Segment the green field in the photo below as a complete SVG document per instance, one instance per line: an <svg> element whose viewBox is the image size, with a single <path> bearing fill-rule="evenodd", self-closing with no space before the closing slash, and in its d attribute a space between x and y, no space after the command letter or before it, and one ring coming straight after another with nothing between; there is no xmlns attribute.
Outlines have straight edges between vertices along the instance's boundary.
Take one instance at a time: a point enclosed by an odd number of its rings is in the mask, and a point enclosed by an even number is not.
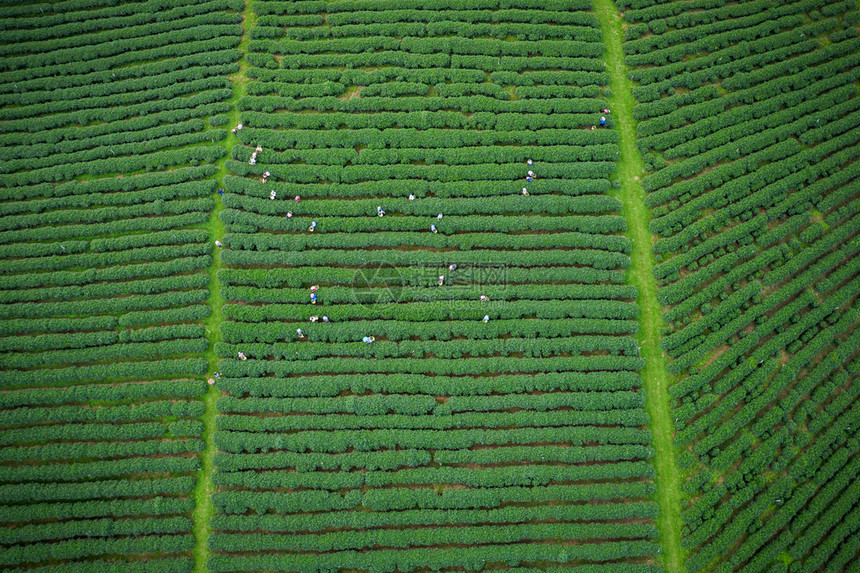
<svg viewBox="0 0 860 573"><path fill-rule="evenodd" d="M0 547L0 570L25 573L518 570L587 573L851 573L860 570L860 256L860 34L860 11L855 1L701 0L76 0L36 3L0 0Z"/></svg>

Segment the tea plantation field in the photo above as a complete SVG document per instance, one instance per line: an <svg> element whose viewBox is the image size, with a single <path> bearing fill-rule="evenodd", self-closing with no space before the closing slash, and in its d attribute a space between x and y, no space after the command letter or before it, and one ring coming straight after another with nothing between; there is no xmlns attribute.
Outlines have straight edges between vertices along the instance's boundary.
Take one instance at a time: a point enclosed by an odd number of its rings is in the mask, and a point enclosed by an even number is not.
<svg viewBox="0 0 860 573"><path fill-rule="evenodd" d="M860 246L860 162L860 126L858 10L853 2L651 2L621 1L627 26L624 35L625 62L631 69L637 142L649 174L641 181L652 216L648 229L654 236L654 276L666 326L660 344L668 356L678 468L684 472L683 547L690 550L687 571L800 572L857 570L860 533L857 426L860 421L860 355L858 250Z"/></svg>
<svg viewBox="0 0 860 573"><path fill-rule="evenodd" d="M517 570L586 573L848 573L860 570L860 266L860 177L860 11L853 0L424 0L77 0L0 2L0 570L24 573Z"/></svg>
<svg viewBox="0 0 860 573"><path fill-rule="evenodd" d="M0 199L0 525L0 569L7 571L185 571L191 569L193 490L199 477L206 381L208 341L202 321L212 313L208 304L212 247L207 223L214 205L214 162L224 155L225 127L213 128L230 108L230 74L238 70L241 3L220 0L207 2L159 1L125 3L72 1L53 4L4 3L0 15L3 57L0 61Z"/></svg>

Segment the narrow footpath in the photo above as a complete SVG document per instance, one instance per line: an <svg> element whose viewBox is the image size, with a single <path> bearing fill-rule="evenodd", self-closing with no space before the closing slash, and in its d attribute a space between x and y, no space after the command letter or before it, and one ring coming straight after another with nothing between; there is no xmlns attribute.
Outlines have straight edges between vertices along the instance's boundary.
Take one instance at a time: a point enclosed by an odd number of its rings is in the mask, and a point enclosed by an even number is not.
<svg viewBox="0 0 860 573"><path fill-rule="evenodd" d="M621 15L612 0L594 0L594 10L599 19L606 50L605 56L612 94L608 99L614 126L618 132L620 153L616 175L622 186L612 194L622 202L622 213L628 225L627 237L632 241L631 266L627 274L628 281L637 287L639 293L640 329L636 337L639 342L646 365L641 372L655 453L654 464L656 472L656 498L660 511L657 523L662 547L662 563L665 573L685 573L685 553L680 546L681 534L681 482L675 461L675 449L672 443L674 428L668 391L669 379L665 367L665 356L659 345L661 330L664 325L656 292L656 284L653 273L652 238L648 228L650 214L644 202L645 196L640 180L644 174L643 161L636 145L636 126L631 112L635 103L622 49L623 31Z"/></svg>
<svg viewBox="0 0 860 573"><path fill-rule="evenodd" d="M193 514L193 532L195 539L193 553L195 573L208 573L207 563L210 553L207 542L211 531L210 523L214 513L214 506L211 500L214 489L212 482L212 475L214 471L216 401L221 393L216 384L209 387L204 397L206 409L203 416L205 449L201 454L201 469L198 473L196 486L194 492L195 508ZM212 311L205 324L210 346L205 356L209 364L207 378L213 378L218 360L213 346L220 340L219 326L223 320L222 306L223 302L216 275L222 267L220 248L215 245L215 241L223 241L225 230L219 215L224 208L217 188L224 188L224 177L229 174L226 164L231 148L240 143L239 138L228 131L227 137L219 144L224 146L228 153L215 164L219 171L215 175L218 184L214 196L215 204L208 225L213 246L213 263L209 270L210 280L208 301ZM235 128L239 120L239 113L236 103L245 91L245 72L247 65L244 59L250 39L249 30L254 25L256 17L251 9L253 0L246 0L243 15L243 34L238 48L243 55L239 62L239 71L231 76L233 95L228 101L233 107L228 113L229 121L225 129Z"/></svg>

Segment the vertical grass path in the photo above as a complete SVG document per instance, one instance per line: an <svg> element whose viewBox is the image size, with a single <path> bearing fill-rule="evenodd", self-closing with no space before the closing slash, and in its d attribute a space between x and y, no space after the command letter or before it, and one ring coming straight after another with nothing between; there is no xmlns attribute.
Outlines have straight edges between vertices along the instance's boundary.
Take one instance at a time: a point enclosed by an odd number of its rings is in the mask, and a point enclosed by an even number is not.
<svg viewBox="0 0 860 573"><path fill-rule="evenodd" d="M210 533L210 522L215 512L211 499L213 491L212 474L214 470L216 401L220 393L217 382L204 395L205 411L203 416L205 449L201 454L201 468L197 476L197 484L194 491L195 507L193 514L193 533L196 541L193 551L195 573L203 573L209 571L206 566L210 553L207 543ZM223 203L216 190L214 197L215 206L209 220L208 227L213 245L213 263L209 270L210 280L209 288L210 294L208 301L213 311L205 323L210 344L206 357L209 363L207 378L213 377L218 359L213 347L220 339L219 327L223 319L222 308L223 302L217 280L217 273L222 266L219 248L214 246L214 241L224 239L224 226L220 219ZM245 80L244 75L247 64L243 57L239 62L239 71L231 77L233 95L228 101L233 107L228 113L229 120L227 130L238 125L239 113L236 103L245 92ZM218 171L215 175L219 188L224 188L224 178L228 173L226 162L232 147L240 143L236 136L230 132L221 143L229 153L216 163ZM243 34L238 48L245 55L250 40L249 31L256 19L251 9L252 0L246 0L243 15Z"/></svg>
<svg viewBox="0 0 860 573"><path fill-rule="evenodd" d="M604 43L606 47L605 57L612 95L609 99L611 118L620 137L620 155L615 176L622 186L612 194L623 203L622 212L628 225L627 237L632 241L631 266L627 273L628 281L637 287L639 294L638 300L640 329L636 337L640 344L646 366L640 373L643 381L655 455L654 462L656 472L657 500L660 510L658 526L662 548L662 562L665 573L685 573L685 555L680 545L682 523L680 516L682 499L681 482L675 461L675 451L672 441L674 429L668 391L669 379L665 367L665 357L659 343L663 322L653 273L652 238L648 228L650 213L644 202L645 194L639 181L644 174L644 166L636 144L635 122L632 115L634 100L622 50L623 32L621 15L612 0L594 0L594 10L599 19Z"/></svg>

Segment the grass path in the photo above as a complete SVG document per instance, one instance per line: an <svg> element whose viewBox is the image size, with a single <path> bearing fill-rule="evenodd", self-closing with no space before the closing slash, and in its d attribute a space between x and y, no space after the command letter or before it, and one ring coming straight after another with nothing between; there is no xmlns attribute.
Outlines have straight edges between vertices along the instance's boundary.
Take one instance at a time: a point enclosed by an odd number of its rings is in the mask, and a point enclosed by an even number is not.
<svg viewBox="0 0 860 573"><path fill-rule="evenodd" d="M622 212L628 224L627 236L633 243L628 280L639 289L640 329L636 337L640 344L647 365L640 373L643 381L655 455L654 462L656 472L657 500L660 510L658 525L662 547L663 566L666 573L685 573L685 554L680 545L682 523L680 513L682 500L681 481L675 462L675 449L672 443L674 429L668 391L669 379L665 367L665 357L658 344L663 324L653 273L652 238L648 228L650 214L644 203L645 193L638 180L644 173L644 166L636 144L635 125L632 115L634 101L622 50L623 32L621 15L612 0L594 0L594 6L606 47L607 70L611 75L610 86L613 94L609 99L612 118L620 136L620 155L616 175L622 186L613 193L623 204Z"/></svg>
<svg viewBox="0 0 860 573"><path fill-rule="evenodd" d="M201 468L197 476L197 484L194 492L195 508L193 514L193 532L195 539L193 553L195 573L203 573L209 571L206 566L210 553L207 542L211 531L210 522L214 514L214 508L211 499L213 493L212 474L214 470L216 401L220 393L217 384L209 387L203 399L206 407L203 417L205 447L201 455ZM217 281L217 272L222 266L219 248L214 248L213 263L209 269L210 281L209 287L210 295L208 301L213 311L205 322L210 347L206 354L209 365L207 378L213 376L218 360L213 345L220 340L219 327L223 319L222 307L223 301ZM235 103L245 92L245 81L244 74L248 64L242 59L239 63L239 71L231 77L233 94L229 101L233 107L229 113L228 129L238 124L239 112ZM225 231L219 216L224 207L218 192L214 196L215 204L208 225L212 242L223 239ZM219 144L224 146L229 153L216 163L218 170L215 176L220 189L224 186L224 178L229 172L226 165L231 147L240 143L236 136L228 132L227 137ZM248 32L257 20L250 7L254 0L246 0L242 38L238 48L245 54L250 40Z"/></svg>

